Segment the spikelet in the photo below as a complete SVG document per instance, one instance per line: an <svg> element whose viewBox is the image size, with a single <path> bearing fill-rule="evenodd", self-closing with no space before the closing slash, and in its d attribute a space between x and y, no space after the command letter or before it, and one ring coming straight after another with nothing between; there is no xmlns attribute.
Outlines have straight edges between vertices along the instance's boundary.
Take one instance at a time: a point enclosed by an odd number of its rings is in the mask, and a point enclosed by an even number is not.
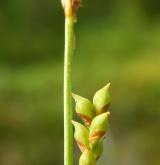
<svg viewBox="0 0 160 165"><path fill-rule="evenodd" d="M108 129L108 118L110 113L108 110L108 108L111 102L111 98L109 92L110 83L109 82L106 86L96 92L93 99L93 103L92 103L87 99L83 97L73 94L72 95L75 101L75 108L76 112L84 122L85 126L77 122L73 121L72 122L75 128L74 137L76 141L78 146L80 149L82 153L79 160L79 165L96 165L96 161L98 160L101 155L103 151L103 140L106 133Z"/></svg>

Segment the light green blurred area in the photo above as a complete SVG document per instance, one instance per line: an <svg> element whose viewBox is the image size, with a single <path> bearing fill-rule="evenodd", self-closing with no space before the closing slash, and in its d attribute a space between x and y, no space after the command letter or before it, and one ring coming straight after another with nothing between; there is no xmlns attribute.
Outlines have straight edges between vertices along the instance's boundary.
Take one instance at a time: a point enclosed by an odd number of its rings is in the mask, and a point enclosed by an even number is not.
<svg viewBox="0 0 160 165"><path fill-rule="evenodd" d="M83 0L83 7L79 12L76 27L76 48L72 65L72 88L75 93L91 99L96 91L108 82L112 84L111 91L112 99L110 125L110 130L106 136L104 152L97 165L160 165L160 130L160 38L160 2L157 0L128 0L107 0L95 1ZM63 165L63 56L64 34L64 21L63 14L59 1L51 0L1 0L0 3L0 110L0 165ZM78 164L79 151L75 144L75 164ZM75 114L74 118L78 119Z"/></svg>

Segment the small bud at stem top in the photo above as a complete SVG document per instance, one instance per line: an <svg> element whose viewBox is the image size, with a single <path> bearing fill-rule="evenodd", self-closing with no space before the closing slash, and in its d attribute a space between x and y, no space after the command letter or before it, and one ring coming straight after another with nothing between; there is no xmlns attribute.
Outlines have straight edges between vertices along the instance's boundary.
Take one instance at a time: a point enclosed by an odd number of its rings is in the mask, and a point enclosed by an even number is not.
<svg viewBox="0 0 160 165"><path fill-rule="evenodd" d="M62 8L63 6L64 12L66 17L73 17L75 22L76 22L76 13L79 8L81 5L81 0L61 0Z"/></svg>

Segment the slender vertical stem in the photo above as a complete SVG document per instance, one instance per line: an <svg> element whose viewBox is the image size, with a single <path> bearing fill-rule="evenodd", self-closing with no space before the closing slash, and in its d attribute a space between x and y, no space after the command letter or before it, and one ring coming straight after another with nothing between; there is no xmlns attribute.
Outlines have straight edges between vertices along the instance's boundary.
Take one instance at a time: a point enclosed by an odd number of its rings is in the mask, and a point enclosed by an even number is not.
<svg viewBox="0 0 160 165"><path fill-rule="evenodd" d="M73 134L71 122L72 118L72 114L71 99L71 61L73 53L73 49L74 29L74 22L73 17L67 16L65 18L65 48L64 67L64 165L73 165Z"/></svg>

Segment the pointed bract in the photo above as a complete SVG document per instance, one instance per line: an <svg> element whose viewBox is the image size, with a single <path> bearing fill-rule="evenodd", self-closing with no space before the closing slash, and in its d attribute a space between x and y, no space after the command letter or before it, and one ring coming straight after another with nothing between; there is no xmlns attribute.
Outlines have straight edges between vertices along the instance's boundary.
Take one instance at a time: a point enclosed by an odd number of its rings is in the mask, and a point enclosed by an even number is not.
<svg viewBox="0 0 160 165"><path fill-rule="evenodd" d="M89 137L89 141L93 144L95 144L100 138L104 136L108 128L108 115L111 113L107 112L105 113L103 113L95 117L92 121L90 127Z"/></svg>
<svg viewBox="0 0 160 165"><path fill-rule="evenodd" d="M101 155L103 151L103 144L101 139L100 141L99 141L95 144L93 145L92 150L96 160L98 160Z"/></svg>
<svg viewBox="0 0 160 165"><path fill-rule="evenodd" d="M94 107L92 103L87 99L83 97L79 96L75 94L72 94L73 97L76 103L76 107L75 105L76 112L87 125L91 125L90 124L94 116Z"/></svg>
<svg viewBox="0 0 160 165"><path fill-rule="evenodd" d="M111 102L111 99L109 91L110 85L110 84L109 82L106 86L96 92L93 99L93 103L95 108L95 111L96 115L106 112L107 112L109 106Z"/></svg>
<svg viewBox="0 0 160 165"><path fill-rule="evenodd" d="M79 160L79 165L96 165L96 160L93 153L91 153L93 152L89 150L85 150L82 154Z"/></svg>
<svg viewBox="0 0 160 165"><path fill-rule="evenodd" d="M75 128L74 137L76 141L78 146L81 151L82 152L87 149L89 148L89 132L87 128L81 124L75 121L72 121L72 125L73 124Z"/></svg>

